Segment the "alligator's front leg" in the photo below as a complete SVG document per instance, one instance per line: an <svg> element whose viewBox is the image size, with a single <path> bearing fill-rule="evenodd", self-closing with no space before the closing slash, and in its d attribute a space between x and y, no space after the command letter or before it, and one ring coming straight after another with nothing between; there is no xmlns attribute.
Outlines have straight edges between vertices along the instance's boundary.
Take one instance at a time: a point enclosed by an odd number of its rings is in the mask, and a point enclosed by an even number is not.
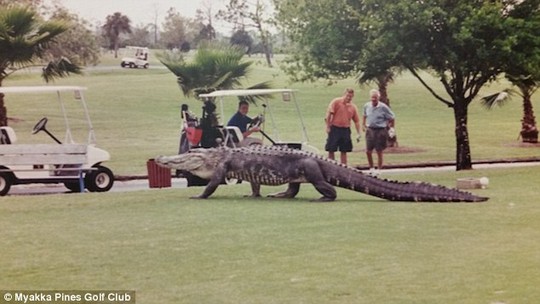
<svg viewBox="0 0 540 304"><path fill-rule="evenodd" d="M268 195L268 197L277 198L287 198L285 199L293 198L297 195L300 189L300 183L289 183L288 187L286 191Z"/></svg>
<svg viewBox="0 0 540 304"><path fill-rule="evenodd" d="M194 199L205 199L212 195L224 179L226 175L226 171L224 163L217 168L216 169L212 178L204 190L200 195L193 197L190 198Z"/></svg>

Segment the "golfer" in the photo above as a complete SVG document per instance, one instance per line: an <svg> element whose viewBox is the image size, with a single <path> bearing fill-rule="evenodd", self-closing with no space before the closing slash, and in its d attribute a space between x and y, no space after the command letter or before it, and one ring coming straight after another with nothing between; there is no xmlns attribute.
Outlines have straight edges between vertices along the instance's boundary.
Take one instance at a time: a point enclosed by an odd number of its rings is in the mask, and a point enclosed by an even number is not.
<svg viewBox="0 0 540 304"><path fill-rule="evenodd" d="M375 171L372 153L375 149L378 159L378 169L382 169L383 165L383 150L387 147L388 133L387 127L393 127L394 123L395 115L387 105L379 101L380 97L380 92L374 89L370 91L370 101L365 104L363 108L363 129L366 133L365 137L366 139L366 153L370 170L371 172Z"/></svg>
<svg viewBox="0 0 540 304"><path fill-rule="evenodd" d="M326 122L326 130L328 135L325 149L328 153L328 158L335 159L335 152L340 150L340 162L347 165L347 153L352 151L353 147L351 137L351 132L350 128L351 120L354 121L358 136L357 141L360 137L360 121L357 106L351 102L354 96L354 89L345 89L344 96L333 99L329 104L325 120Z"/></svg>

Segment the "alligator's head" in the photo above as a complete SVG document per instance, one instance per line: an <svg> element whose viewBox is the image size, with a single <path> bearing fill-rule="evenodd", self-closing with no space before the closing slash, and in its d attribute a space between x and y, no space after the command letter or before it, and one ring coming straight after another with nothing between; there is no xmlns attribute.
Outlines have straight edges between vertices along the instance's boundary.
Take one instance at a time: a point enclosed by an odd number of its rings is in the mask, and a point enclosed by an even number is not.
<svg viewBox="0 0 540 304"><path fill-rule="evenodd" d="M222 160L222 155L215 149L192 149L187 153L171 156L159 156L155 158L156 163L161 166L183 171L187 171L194 175L198 176L204 179L211 179L214 174L216 168Z"/></svg>

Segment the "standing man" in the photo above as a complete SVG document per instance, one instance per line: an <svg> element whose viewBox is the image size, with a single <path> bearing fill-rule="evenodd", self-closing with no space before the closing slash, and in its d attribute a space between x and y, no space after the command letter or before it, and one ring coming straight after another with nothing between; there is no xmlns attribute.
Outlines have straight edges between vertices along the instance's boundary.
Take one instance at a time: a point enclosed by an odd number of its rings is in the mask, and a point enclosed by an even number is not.
<svg viewBox="0 0 540 304"><path fill-rule="evenodd" d="M366 153L370 170L374 170L372 153L374 149L378 157L378 169L382 169L383 165L383 151L387 146L388 132L387 127L393 127L394 123L395 115L387 105L379 101L380 95L379 90L372 89L370 92L370 101L364 105L363 112L363 129L366 133Z"/></svg>
<svg viewBox="0 0 540 304"><path fill-rule="evenodd" d="M350 128L351 120L354 121L356 130L358 135L357 140L360 138L360 121L357 106L351 102L354 96L354 90L349 88L348 87L342 97L335 98L329 104L325 120L326 122L326 130L328 135L325 150L328 151L328 158L335 159L335 152L339 150L341 154L340 157L341 163L347 164L347 152L351 152L353 147L352 148L351 132Z"/></svg>

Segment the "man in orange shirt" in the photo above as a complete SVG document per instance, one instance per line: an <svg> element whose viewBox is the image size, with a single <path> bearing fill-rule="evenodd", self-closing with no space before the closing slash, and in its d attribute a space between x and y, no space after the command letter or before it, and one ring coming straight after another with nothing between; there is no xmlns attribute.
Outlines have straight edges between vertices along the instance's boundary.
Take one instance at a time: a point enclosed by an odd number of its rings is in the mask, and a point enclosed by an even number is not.
<svg viewBox="0 0 540 304"><path fill-rule="evenodd" d="M328 137L326 143L325 150L328 151L328 157L331 159L335 159L335 152L339 150L341 154L340 157L341 163L347 164L347 152L351 152L353 147L352 148L351 132L350 128L351 120L354 121L358 136L357 141L360 137L360 121L357 106L351 102L354 96L354 90L350 89L346 89L344 95L341 97L336 98L330 102L325 119L326 123Z"/></svg>

